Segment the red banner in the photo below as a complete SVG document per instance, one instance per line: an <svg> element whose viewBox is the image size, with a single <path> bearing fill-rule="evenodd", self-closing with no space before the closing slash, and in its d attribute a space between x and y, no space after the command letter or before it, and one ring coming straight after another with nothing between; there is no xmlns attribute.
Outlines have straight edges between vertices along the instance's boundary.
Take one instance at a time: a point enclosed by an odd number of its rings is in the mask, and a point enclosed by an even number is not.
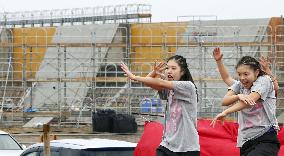
<svg viewBox="0 0 284 156"><path fill-rule="evenodd" d="M201 156L239 156L239 150L236 146L238 124L231 122L224 122L223 126L219 121L214 128L210 127L211 120L198 120L198 131L200 139L201 152ZM162 137L163 129L163 125L157 122L146 122L144 126L144 131L138 143L133 156L156 156L156 149L159 145L161 141ZM282 127L279 133L278 132L278 137L282 146L278 155L280 156L284 156L284 130Z"/></svg>

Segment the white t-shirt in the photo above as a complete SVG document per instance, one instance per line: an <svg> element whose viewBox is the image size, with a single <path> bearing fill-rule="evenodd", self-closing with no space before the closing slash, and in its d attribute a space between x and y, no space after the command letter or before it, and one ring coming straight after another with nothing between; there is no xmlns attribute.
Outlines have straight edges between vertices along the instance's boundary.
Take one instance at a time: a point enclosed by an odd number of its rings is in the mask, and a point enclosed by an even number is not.
<svg viewBox="0 0 284 156"><path fill-rule="evenodd" d="M262 76L259 76L250 89L245 89L239 80L237 81L228 89L233 91L237 94L244 94L248 95L252 92L256 92L260 95L260 99L256 103L255 105L244 109L238 112L238 119L239 127L238 132L237 147L241 147L246 141L254 139L262 135L266 132L272 127L278 130L278 124L275 113L276 113L276 102L275 91L273 87L273 83L272 83L270 78L266 75Z"/></svg>
<svg viewBox="0 0 284 156"><path fill-rule="evenodd" d="M200 151L199 138L197 130L197 97L195 85L189 81L172 81L174 86L173 90L165 90L162 95L159 96L165 97L166 96L168 100L166 116L166 124L165 124L163 140L162 139L161 145L174 152Z"/></svg>

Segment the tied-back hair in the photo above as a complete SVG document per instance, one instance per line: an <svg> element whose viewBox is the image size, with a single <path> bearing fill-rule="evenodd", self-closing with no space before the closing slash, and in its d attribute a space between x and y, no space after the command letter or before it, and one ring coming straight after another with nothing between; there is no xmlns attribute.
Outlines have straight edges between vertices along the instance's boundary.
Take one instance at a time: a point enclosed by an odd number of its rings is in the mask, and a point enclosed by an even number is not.
<svg viewBox="0 0 284 156"><path fill-rule="evenodd" d="M267 74L261 69L261 65L260 65L259 61L258 61L254 58L250 56L243 56L238 62L236 66L236 70L240 65L246 65L250 66L250 69L251 67L254 71L259 70L259 73L257 77L262 76Z"/></svg>
<svg viewBox="0 0 284 156"><path fill-rule="evenodd" d="M197 100L198 102L198 95L197 88L195 84L191 74L188 68L187 61L186 63L186 58L182 57L184 56L178 55L174 55L167 59L167 62L171 60L173 60L179 65L181 69L184 73L181 77L179 81L191 81L194 85L196 90Z"/></svg>

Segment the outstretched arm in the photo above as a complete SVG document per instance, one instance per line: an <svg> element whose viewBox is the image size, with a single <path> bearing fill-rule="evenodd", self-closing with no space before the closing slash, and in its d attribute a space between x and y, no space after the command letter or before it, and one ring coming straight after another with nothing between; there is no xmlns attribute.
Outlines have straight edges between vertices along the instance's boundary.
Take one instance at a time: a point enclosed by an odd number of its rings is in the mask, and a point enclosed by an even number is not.
<svg viewBox="0 0 284 156"><path fill-rule="evenodd" d="M221 113L216 116L212 121L210 125L213 127L215 127L215 125L217 121L217 120L221 120L223 122L226 116L230 114L238 111L243 109L247 107L247 106L244 102L240 101L239 102L228 108Z"/></svg>
<svg viewBox="0 0 284 156"><path fill-rule="evenodd" d="M135 76L124 63L120 63L122 64L120 65L122 69L125 73L125 74L129 79L141 82L148 86L151 86L151 88L155 89L159 88L164 89L173 89L173 83L171 81L163 80L159 78L147 77Z"/></svg>
<svg viewBox="0 0 284 156"><path fill-rule="evenodd" d="M271 77L273 84L276 95L277 94L279 87L278 82L276 78L272 73L271 69L269 67L270 63L268 59L262 56L261 55L259 62L261 65L264 71Z"/></svg>
<svg viewBox="0 0 284 156"><path fill-rule="evenodd" d="M221 77L225 83L229 86L230 86L234 83L234 79L229 75L229 73L226 68L224 64L223 63L222 59L223 55L221 52L220 48L218 47L214 49L213 52L213 56L217 64L218 69L221 76Z"/></svg>
<svg viewBox="0 0 284 156"><path fill-rule="evenodd" d="M212 121L210 125L214 127L216 123L217 119L218 120L224 121L224 118L228 115L235 112L239 111L250 106L250 105L254 105L256 101L260 98L260 95L258 93L254 92L253 92L248 95L239 94L235 96L240 96L238 99L240 100L235 104L225 110L221 113L216 116ZM250 101L250 102L248 101L249 99ZM233 97L235 98L237 97Z"/></svg>

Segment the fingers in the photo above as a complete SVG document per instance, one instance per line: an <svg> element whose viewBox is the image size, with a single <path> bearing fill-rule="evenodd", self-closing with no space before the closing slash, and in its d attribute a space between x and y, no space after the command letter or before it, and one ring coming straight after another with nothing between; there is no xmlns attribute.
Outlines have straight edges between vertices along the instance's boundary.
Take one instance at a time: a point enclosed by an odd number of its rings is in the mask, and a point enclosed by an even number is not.
<svg viewBox="0 0 284 156"><path fill-rule="evenodd" d="M128 67L123 63L121 63L120 66L123 71L126 72L127 69L128 71Z"/></svg>
<svg viewBox="0 0 284 156"><path fill-rule="evenodd" d="M221 120L222 125L224 125L224 120L227 114L225 112L221 112L223 113L218 114L212 121L210 124L210 126L212 126L214 128L216 124L217 120Z"/></svg>
<svg viewBox="0 0 284 156"><path fill-rule="evenodd" d="M166 69L165 65L164 67L162 67L158 70L161 72L165 70Z"/></svg>
<svg viewBox="0 0 284 156"><path fill-rule="evenodd" d="M256 104L255 101L254 101L251 99L244 99L243 102L248 105L251 105L252 106Z"/></svg>
<svg viewBox="0 0 284 156"><path fill-rule="evenodd" d="M160 62L158 65L159 68L162 68L165 64L165 62Z"/></svg>
<svg viewBox="0 0 284 156"><path fill-rule="evenodd" d="M246 104L251 105L252 106L256 104L254 101L249 100L248 99Z"/></svg>
<svg viewBox="0 0 284 156"><path fill-rule="evenodd" d="M247 96L245 97L240 101L242 101L246 104L251 105L255 105L256 103L253 99Z"/></svg>
<svg viewBox="0 0 284 156"><path fill-rule="evenodd" d="M262 66L266 66L271 64L271 62L269 58L267 57L261 56L259 60L259 61Z"/></svg>
<svg viewBox="0 0 284 156"><path fill-rule="evenodd" d="M217 51L217 48L214 48L213 53L213 55L216 55Z"/></svg>
<svg viewBox="0 0 284 156"><path fill-rule="evenodd" d="M125 74L123 75L128 76L130 72L128 68L125 63L121 62L120 66L121 68L125 73Z"/></svg>
<svg viewBox="0 0 284 156"><path fill-rule="evenodd" d="M220 49L221 48L218 47L214 48L213 53L220 53Z"/></svg>
<svg viewBox="0 0 284 156"><path fill-rule="evenodd" d="M156 60L155 62L155 66L159 67L165 63L163 62L159 62ZM157 63L157 61L158 62L158 66Z"/></svg>
<svg viewBox="0 0 284 156"><path fill-rule="evenodd" d="M220 52L220 48L219 47L215 47L217 48L214 48L213 52L216 52L214 53L219 52Z"/></svg>
<svg viewBox="0 0 284 156"><path fill-rule="evenodd" d="M239 94L238 94L239 98L239 100L245 103L246 104L251 105L251 106L256 104L256 102L251 98L247 95Z"/></svg>
<svg viewBox="0 0 284 156"><path fill-rule="evenodd" d="M218 114L212 121L210 124L210 126L212 126L214 128L219 117L218 118L219 114Z"/></svg>
<svg viewBox="0 0 284 156"><path fill-rule="evenodd" d="M221 122L222 125L224 125L224 119L222 119Z"/></svg>
<svg viewBox="0 0 284 156"><path fill-rule="evenodd" d="M161 75L166 68L164 65L165 65L165 62L160 62L159 61L158 66L155 61L154 71L155 69L156 74Z"/></svg>
<svg viewBox="0 0 284 156"><path fill-rule="evenodd" d="M125 63L121 61L120 65L122 68L126 68L127 67Z"/></svg>
<svg viewBox="0 0 284 156"><path fill-rule="evenodd" d="M223 53L222 55L221 51L219 47L215 47L217 48L214 48L213 52L213 56L216 61L221 60L223 56Z"/></svg>
<svg viewBox="0 0 284 156"><path fill-rule="evenodd" d="M210 124L210 126L214 128L216 124L218 119L215 117ZM224 121L225 120L221 119L221 124L224 125Z"/></svg>
<svg viewBox="0 0 284 156"><path fill-rule="evenodd" d="M247 104L252 105L252 106L256 104L256 102L250 98L248 98L246 99L247 103Z"/></svg>
<svg viewBox="0 0 284 156"><path fill-rule="evenodd" d="M210 124L210 126L214 128L216 123L216 119L214 118Z"/></svg>

